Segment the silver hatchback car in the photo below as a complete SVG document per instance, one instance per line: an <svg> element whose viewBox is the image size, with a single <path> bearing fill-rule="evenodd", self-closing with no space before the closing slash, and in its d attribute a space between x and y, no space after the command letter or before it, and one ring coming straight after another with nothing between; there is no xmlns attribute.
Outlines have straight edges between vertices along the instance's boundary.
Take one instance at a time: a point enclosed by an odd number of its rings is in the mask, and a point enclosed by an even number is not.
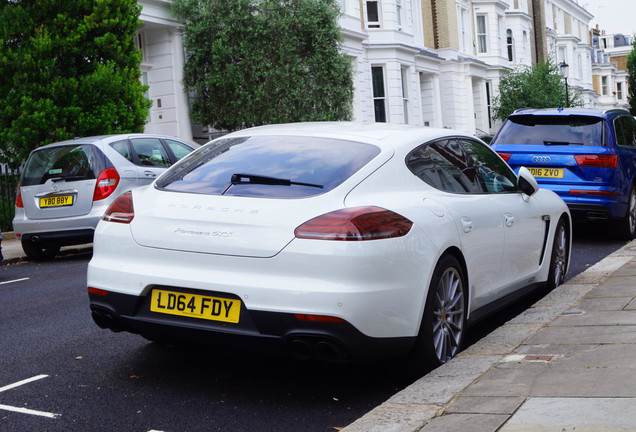
<svg viewBox="0 0 636 432"><path fill-rule="evenodd" d="M37 260L53 258L59 251L61 246L92 243L95 227L106 209L117 196L133 188L151 183L164 170L196 148L197 144L181 140L170 136L143 134L121 134L114 135L79 138L47 145L32 151L25 164L18 189L13 227L17 237L21 239L23 249L28 258Z"/></svg>

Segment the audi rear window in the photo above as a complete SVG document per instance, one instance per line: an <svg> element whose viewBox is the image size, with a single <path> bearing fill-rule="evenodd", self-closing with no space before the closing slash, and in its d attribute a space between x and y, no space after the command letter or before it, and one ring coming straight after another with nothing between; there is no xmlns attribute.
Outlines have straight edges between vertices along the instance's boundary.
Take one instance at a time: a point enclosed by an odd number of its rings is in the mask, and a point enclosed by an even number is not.
<svg viewBox="0 0 636 432"><path fill-rule="evenodd" d="M600 146L604 145L603 138L603 119L598 117L573 115L561 116L531 115L515 115L508 118L491 144L549 145L571 145Z"/></svg>
<svg viewBox="0 0 636 432"><path fill-rule="evenodd" d="M224 195L275 198L296 198L317 195L332 190L351 176L380 153L380 149L373 145L356 142L321 138L297 136L256 136L252 137L229 138L217 140L186 156L181 162L170 169L157 180L156 187L162 190L217 195Z"/></svg>
<svg viewBox="0 0 636 432"><path fill-rule="evenodd" d="M75 181L96 179L102 170L106 168L105 156L96 146L86 144L45 147L34 151L27 160L21 180L21 185L26 186L43 184L50 179L62 179L66 181Z"/></svg>

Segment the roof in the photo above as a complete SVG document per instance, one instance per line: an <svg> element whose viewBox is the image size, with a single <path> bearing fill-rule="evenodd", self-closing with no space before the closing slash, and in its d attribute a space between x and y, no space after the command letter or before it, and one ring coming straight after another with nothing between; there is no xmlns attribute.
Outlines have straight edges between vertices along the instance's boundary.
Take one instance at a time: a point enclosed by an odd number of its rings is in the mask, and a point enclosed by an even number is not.
<svg viewBox="0 0 636 432"><path fill-rule="evenodd" d="M612 113L617 113L631 115L627 110L621 109L603 109L581 108L545 108L541 109L529 108L523 108L515 111L512 115L548 115L563 116L572 115L593 116L604 117Z"/></svg>

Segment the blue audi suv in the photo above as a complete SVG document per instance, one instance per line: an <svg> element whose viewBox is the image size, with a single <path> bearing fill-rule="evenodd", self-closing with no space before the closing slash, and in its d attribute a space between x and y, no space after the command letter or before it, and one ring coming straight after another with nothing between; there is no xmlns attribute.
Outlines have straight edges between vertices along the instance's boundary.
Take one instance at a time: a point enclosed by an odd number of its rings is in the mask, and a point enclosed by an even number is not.
<svg viewBox="0 0 636 432"><path fill-rule="evenodd" d="M608 222L618 238L631 239L636 235L636 121L628 111L620 109L604 110L559 108L555 109L526 109L518 110L508 117L490 144L517 173L521 166L528 167L542 188L553 190L567 203L574 220L589 222Z"/></svg>

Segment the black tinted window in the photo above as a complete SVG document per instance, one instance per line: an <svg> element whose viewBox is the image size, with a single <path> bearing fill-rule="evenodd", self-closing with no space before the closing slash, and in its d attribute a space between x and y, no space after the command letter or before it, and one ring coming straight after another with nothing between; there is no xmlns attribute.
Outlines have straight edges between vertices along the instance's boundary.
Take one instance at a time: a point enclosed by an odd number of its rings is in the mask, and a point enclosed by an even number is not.
<svg viewBox="0 0 636 432"><path fill-rule="evenodd" d="M254 136L256 137L224 138L208 144L185 157L182 163L171 169L158 180L156 186L161 189L206 194L281 198L304 197L324 193L339 185L375 157L381 151L375 146L362 143L319 138L290 136Z"/></svg>
<svg viewBox="0 0 636 432"><path fill-rule="evenodd" d="M604 145L603 140L603 119L597 117L572 115L564 116L520 115L508 117L492 144L563 145L575 145L598 146Z"/></svg>
<svg viewBox="0 0 636 432"><path fill-rule="evenodd" d="M97 178L100 172L105 168L106 162L102 152L97 148L91 145L83 145L73 145L50 147L39 149L33 152L27 161L21 181L22 186L42 184L52 178L63 178L67 181L75 181L93 179Z"/></svg>
<svg viewBox="0 0 636 432"><path fill-rule="evenodd" d="M516 185L517 179L514 173L504 161L489 148L478 142L471 140L464 140L463 144L471 160L470 168L488 193L504 193L518 190Z"/></svg>
<svg viewBox="0 0 636 432"><path fill-rule="evenodd" d="M407 166L413 173L426 183L439 190L455 193L485 193L485 188L478 175L471 158L458 140L453 139L434 142L423 145L411 153L407 159Z"/></svg>
<svg viewBox="0 0 636 432"><path fill-rule="evenodd" d="M636 120L632 117L625 116L621 116L616 118L614 122L615 127L616 139L618 145L627 146L636 146Z"/></svg>

